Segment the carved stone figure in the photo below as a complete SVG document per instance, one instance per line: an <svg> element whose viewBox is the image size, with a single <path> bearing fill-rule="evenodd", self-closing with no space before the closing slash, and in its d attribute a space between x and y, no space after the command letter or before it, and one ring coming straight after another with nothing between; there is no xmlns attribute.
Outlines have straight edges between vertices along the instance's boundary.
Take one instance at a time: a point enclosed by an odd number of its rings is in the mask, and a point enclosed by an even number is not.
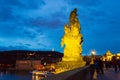
<svg viewBox="0 0 120 80"><path fill-rule="evenodd" d="M78 59L83 57L81 56L82 50L82 46L83 38L81 33L80 32L80 25L79 21L77 17L77 9L76 8L70 13L70 17L69 24L71 25L66 24L64 27L64 33L65 33L61 40L61 46L64 47L64 56L62 60L65 61L75 61L80 60Z"/></svg>

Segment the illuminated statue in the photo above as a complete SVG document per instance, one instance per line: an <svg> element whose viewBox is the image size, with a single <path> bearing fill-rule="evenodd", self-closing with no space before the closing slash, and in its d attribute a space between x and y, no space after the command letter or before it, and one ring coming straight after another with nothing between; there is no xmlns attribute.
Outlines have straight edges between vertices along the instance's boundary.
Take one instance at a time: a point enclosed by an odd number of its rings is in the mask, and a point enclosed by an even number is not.
<svg viewBox="0 0 120 80"><path fill-rule="evenodd" d="M65 24L64 29L64 35L61 40L61 45L64 49L64 56L62 57L62 61L58 63L57 64L55 68L56 68L55 70L56 74L59 73L71 70L77 68L85 66L85 62L83 61L82 52L82 48L83 38L81 33L80 35L80 24L77 17L77 9L74 9L70 14L69 24Z"/></svg>
<svg viewBox="0 0 120 80"><path fill-rule="evenodd" d="M74 9L70 14L69 24L66 24L64 27L64 33L65 33L61 40L61 46L64 47L64 58L63 56L62 61L76 61L80 60L81 57L82 59L82 54L81 56L82 50L82 46L83 38L81 33L80 35L80 24L77 17L77 9Z"/></svg>

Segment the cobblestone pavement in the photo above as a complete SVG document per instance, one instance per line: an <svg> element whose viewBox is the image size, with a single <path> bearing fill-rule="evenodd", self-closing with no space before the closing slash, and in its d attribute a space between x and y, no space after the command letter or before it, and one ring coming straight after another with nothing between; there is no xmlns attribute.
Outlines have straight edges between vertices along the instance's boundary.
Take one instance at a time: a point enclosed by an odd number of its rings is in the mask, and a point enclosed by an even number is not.
<svg viewBox="0 0 120 80"><path fill-rule="evenodd" d="M97 76L97 80L120 80L120 71L115 72L113 68L111 68L107 70L105 68L104 70L104 74L98 74Z"/></svg>

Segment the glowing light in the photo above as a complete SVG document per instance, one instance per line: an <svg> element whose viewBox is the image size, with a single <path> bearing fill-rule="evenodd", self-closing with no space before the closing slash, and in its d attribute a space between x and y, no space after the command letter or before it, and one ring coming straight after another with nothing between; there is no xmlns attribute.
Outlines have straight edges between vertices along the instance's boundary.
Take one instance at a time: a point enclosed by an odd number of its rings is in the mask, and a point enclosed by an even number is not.
<svg viewBox="0 0 120 80"><path fill-rule="evenodd" d="M54 48L52 48L52 52L54 52Z"/></svg>
<svg viewBox="0 0 120 80"><path fill-rule="evenodd" d="M106 53L106 55L102 57L104 62L106 60L107 61L111 61L113 56L116 56L113 54L108 50Z"/></svg>
<svg viewBox="0 0 120 80"><path fill-rule="evenodd" d="M93 49L91 52L92 55L95 55L96 53L95 49L94 51Z"/></svg>

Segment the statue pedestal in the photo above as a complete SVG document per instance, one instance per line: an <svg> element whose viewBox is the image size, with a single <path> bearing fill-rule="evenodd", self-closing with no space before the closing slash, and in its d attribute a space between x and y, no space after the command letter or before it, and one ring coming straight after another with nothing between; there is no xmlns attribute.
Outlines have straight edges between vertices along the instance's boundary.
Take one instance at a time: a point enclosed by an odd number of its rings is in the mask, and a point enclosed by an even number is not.
<svg viewBox="0 0 120 80"><path fill-rule="evenodd" d="M84 61L63 61L59 62L56 66L56 71L55 69L56 74L67 71L77 68L85 66L86 62Z"/></svg>
<svg viewBox="0 0 120 80"><path fill-rule="evenodd" d="M83 57L82 56L78 56L72 57L74 56L68 57L64 56L62 59L62 61L75 61L76 63L76 61L80 62L83 61Z"/></svg>
<svg viewBox="0 0 120 80"><path fill-rule="evenodd" d="M57 75L58 72L59 73L71 70L77 68L85 66L86 62L84 60L83 62L83 57L81 56L79 57L63 57L61 62L59 62L56 66L56 71L55 69Z"/></svg>

